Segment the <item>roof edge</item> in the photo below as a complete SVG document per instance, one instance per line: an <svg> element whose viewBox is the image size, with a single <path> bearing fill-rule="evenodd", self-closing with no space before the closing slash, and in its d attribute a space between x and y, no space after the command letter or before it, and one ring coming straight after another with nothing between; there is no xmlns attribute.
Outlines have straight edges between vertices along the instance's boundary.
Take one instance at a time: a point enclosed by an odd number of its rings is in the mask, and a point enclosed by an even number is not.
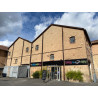
<svg viewBox="0 0 98 98"><path fill-rule="evenodd" d="M9 49L19 38L30 43L32 43L30 41L20 37L19 37L7 48Z"/></svg>
<svg viewBox="0 0 98 98"><path fill-rule="evenodd" d="M91 42L86 30L86 29L78 27L70 26L62 25L56 24L52 24L48 26L39 36L32 41L32 43L36 41L42 34L52 26L56 26L61 27L70 28L74 29L83 30L84 31L87 38L89 42L89 43L91 47Z"/></svg>

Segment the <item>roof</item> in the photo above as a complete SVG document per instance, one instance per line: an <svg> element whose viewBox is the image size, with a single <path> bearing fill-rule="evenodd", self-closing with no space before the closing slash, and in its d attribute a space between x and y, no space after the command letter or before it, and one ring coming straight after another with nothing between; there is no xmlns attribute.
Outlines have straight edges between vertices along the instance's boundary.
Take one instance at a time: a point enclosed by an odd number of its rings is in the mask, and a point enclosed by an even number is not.
<svg viewBox="0 0 98 98"><path fill-rule="evenodd" d="M0 50L8 51L8 47L1 45L0 46Z"/></svg>
<svg viewBox="0 0 98 98"><path fill-rule="evenodd" d="M88 40L90 45L91 45L91 41L90 40L87 32L86 29L78 27L68 26L64 25L52 24L48 26L37 38L32 41L32 43L36 41L42 34L52 26L56 26L61 27L74 29L83 30L85 35L86 36Z"/></svg>
<svg viewBox="0 0 98 98"><path fill-rule="evenodd" d="M30 41L20 37L18 37L8 48L8 49L19 39L21 39L30 43L32 43Z"/></svg>
<svg viewBox="0 0 98 98"><path fill-rule="evenodd" d="M91 41L92 45L98 44L98 40L93 40L95 41Z"/></svg>

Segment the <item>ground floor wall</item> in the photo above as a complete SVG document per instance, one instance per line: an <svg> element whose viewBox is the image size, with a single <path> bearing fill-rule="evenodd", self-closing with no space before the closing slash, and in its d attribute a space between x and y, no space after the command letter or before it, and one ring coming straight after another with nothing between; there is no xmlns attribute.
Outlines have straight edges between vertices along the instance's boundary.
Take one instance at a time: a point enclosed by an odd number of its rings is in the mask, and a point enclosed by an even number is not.
<svg viewBox="0 0 98 98"><path fill-rule="evenodd" d="M88 65L69 65L64 67L63 65L61 66L57 66L60 67L61 71L61 79L63 82L65 77L65 81L68 81L66 77L66 73L69 71L73 70L74 71L81 71L83 74L83 82L91 82L91 73L89 72L91 72ZM34 72L39 71L41 70L41 66L37 66L39 67L31 67L30 70L30 77L33 78L32 75ZM47 66L42 66L42 70L51 70L51 66ZM53 67L58 67L56 66L52 66ZM64 76L64 74L65 74L65 75Z"/></svg>
<svg viewBox="0 0 98 98"><path fill-rule="evenodd" d="M91 82L91 77L90 70L88 65L67 65L69 66L65 66L65 69L62 65L62 80L64 80L64 69L65 71L65 82L67 80L66 75L67 72L72 70L75 71L79 71L83 73L83 82Z"/></svg>

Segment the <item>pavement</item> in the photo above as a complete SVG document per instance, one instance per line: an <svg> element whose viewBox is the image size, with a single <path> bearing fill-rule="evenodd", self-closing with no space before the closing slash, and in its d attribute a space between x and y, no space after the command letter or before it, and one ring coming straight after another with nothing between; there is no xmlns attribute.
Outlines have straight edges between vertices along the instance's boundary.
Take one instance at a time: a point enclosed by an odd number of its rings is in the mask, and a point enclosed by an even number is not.
<svg viewBox="0 0 98 98"><path fill-rule="evenodd" d="M25 78L10 78L4 77L6 78L0 78L0 86L98 86L98 81L97 83L91 82L93 83L81 83L83 82L76 83L65 81L60 81L54 80L43 82L43 80L39 79Z"/></svg>

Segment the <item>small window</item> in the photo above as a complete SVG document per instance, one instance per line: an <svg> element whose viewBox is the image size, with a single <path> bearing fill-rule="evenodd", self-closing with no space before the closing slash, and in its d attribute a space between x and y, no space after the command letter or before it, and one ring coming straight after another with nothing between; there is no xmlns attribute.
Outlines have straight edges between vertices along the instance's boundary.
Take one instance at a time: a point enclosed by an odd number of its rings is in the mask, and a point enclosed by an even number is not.
<svg viewBox="0 0 98 98"><path fill-rule="evenodd" d="M26 52L29 52L29 47L27 47L26 50Z"/></svg>
<svg viewBox="0 0 98 98"><path fill-rule="evenodd" d="M39 49L39 45L36 45L35 50L38 50Z"/></svg>
<svg viewBox="0 0 98 98"><path fill-rule="evenodd" d="M50 56L50 60L54 60L54 54L51 54Z"/></svg>
<svg viewBox="0 0 98 98"><path fill-rule="evenodd" d="M17 64L18 60L19 59L15 59L15 64Z"/></svg>
<svg viewBox="0 0 98 98"><path fill-rule="evenodd" d="M75 36L71 36L73 37L70 37L70 43L75 43Z"/></svg>
<svg viewBox="0 0 98 98"><path fill-rule="evenodd" d="M12 55L11 54L11 52L8 52L8 56Z"/></svg>

